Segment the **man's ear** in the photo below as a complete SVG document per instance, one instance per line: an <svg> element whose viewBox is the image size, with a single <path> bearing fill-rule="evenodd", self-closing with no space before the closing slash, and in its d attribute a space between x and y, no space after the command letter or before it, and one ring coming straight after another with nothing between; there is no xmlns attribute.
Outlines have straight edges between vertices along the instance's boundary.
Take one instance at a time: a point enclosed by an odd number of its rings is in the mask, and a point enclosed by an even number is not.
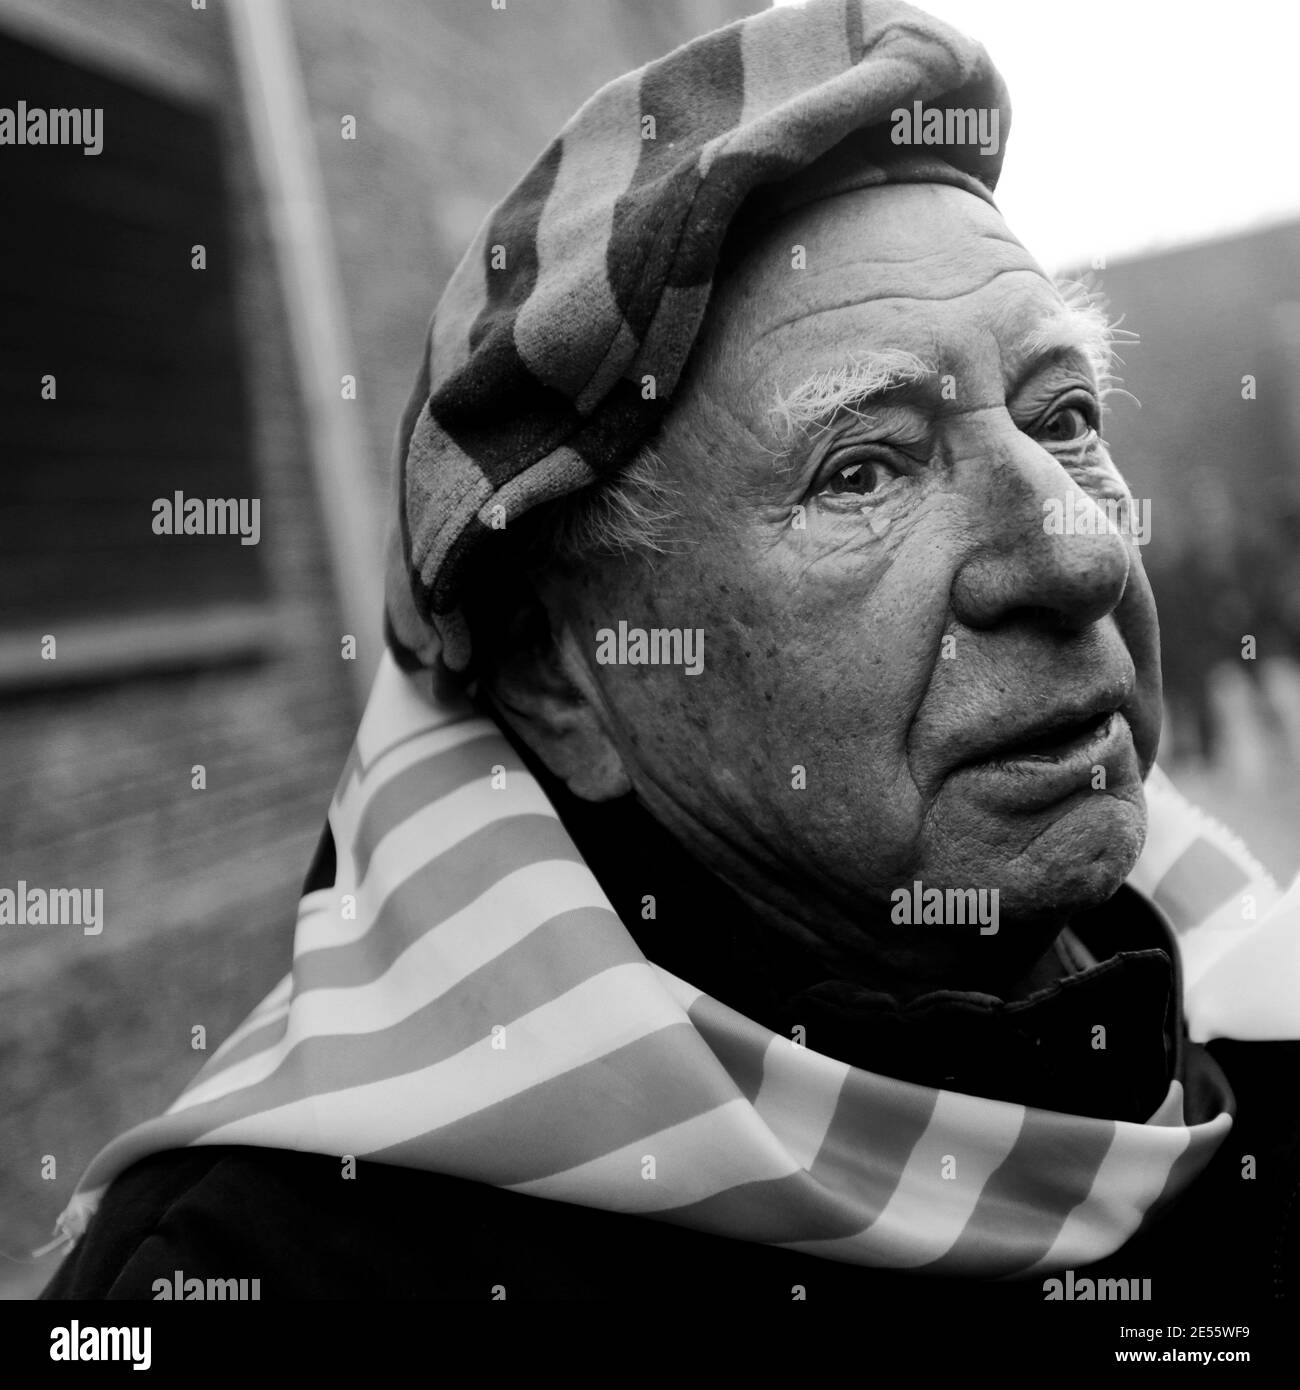
<svg viewBox="0 0 1300 1390"><path fill-rule="evenodd" d="M595 802L612 799L631 791L631 783L615 744L606 732L598 706L599 694L582 665L571 630L560 625L557 633L554 628L502 656L481 686L496 710L553 774L562 780L574 795Z"/></svg>

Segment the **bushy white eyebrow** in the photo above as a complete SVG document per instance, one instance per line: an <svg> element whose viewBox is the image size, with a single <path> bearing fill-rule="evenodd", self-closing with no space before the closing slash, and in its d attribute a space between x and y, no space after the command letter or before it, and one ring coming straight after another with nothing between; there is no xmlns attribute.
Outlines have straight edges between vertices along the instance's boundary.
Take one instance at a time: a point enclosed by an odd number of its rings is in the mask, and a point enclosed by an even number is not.
<svg viewBox="0 0 1300 1390"><path fill-rule="evenodd" d="M842 365L812 375L787 394L778 391L770 411L787 443L799 435L827 426L840 412L865 416L865 406L901 386L913 384L938 376L938 369L914 354L899 348L859 352ZM1016 343L1016 352L1025 358L1073 350L1081 355L1091 367L1102 398L1117 386L1115 345L1121 330L1109 320L1101 297L1083 282L1059 279L1055 282L1062 301L1056 314Z"/></svg>
<svg viewBox="0 0 1300 1390"><path fill-rule="evenodd" d="M861 352L842 365L815 374L799 384L787 395L777 391L771 413L788 441L805 431L826 425L840 412L863 415L863 406L900 386L916 383L937 375L935 368L910 352L898 348Z"/></svg>
<svg viewBox="0 0 1300 1390"><path fill-rule="evenodd" d="M1136 341L1136 335L1121 329L1118 322L1110 322L1102 296L1082 281L1057 279L1055 283L1062 300L1060 311L1047 322L1027 334L1016 346L1019 353L1025 356L1072 350L1081 354L1092 367L1100 395L1104 398L1118 385L1116 345L1121 336L1130 341Z"/></svg>

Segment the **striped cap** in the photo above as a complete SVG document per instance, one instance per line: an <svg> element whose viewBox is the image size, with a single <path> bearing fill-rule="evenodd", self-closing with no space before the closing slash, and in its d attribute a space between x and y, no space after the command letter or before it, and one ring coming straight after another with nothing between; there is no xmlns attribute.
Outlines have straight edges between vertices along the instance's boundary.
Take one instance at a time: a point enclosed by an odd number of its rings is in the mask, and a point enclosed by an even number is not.
<svg viewBox="0 0 1300 1390"><path fill-rule="evenodd" d="M898 160L891 122L897 110L996 111L1002 138L1011 122L1005 87L982 47L939 21L897 0L811 0L763 12L700 38L603 88L580 109L480 229L446 287L429 328L423 364L398 434L398 517L390 536L386 592L388 642L404 668L441 662L457 673L469 667L471 645L461 606L485 553L529 509L611 476L653 438L701 327L723 240L746 198L758 188L865 185L890 181L942 180L989 199L1000 171L1003 140L991 151L974 143L929 144Z"/></svg>

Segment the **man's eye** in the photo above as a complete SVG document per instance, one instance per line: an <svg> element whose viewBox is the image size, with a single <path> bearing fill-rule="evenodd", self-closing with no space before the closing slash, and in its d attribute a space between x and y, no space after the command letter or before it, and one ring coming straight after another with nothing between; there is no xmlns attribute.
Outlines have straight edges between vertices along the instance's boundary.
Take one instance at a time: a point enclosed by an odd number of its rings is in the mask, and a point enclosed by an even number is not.
<svg viewBox="0 0 1300 1390"><path fill-rule="evenodd" d="M845 465L830 476L821 491L825 495L837 496L866 495L877 491L896 474L883 459L869 458Z"/></svg>
<svg viewBox="0 0 1300 1390"><path fill-rule="evenodd" d="M1033 431L1034 436L1047 443L1063 443L1074 442L1085 438L1092 428L1092 423L1088 413L1081 405L1071 405L1053 410Z"/></svg>

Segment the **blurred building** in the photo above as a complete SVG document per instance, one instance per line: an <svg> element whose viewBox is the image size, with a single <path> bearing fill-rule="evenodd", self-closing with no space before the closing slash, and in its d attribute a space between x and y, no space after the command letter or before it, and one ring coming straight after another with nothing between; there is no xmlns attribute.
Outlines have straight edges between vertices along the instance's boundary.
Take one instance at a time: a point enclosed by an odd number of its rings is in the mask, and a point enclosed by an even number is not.
<svg viewBox="0 0 1300 1390"><path fill-rule="evenodd" d="M9 208L0 225L0 435L6 466L0 478L0 886L102 888L105 926L96 936L72 926L0 926L0 1248L19 1287L34 1278L12 1260L43 1241L85 1163L105 1140L169 1102L204 1060L196 1028L210 1051L289 965L293 909L353 727L365 674L379 652L377 518L387 494L390 444L438 292L478 223L581 101L606 80L763 4L754 0L372 0L0 0L0 91L35 108L103 108L103 149L0 149ZM260 499L260 539L155 534L153 502L182 496ZM291 44L281 53L264 35L283 14ZM283 138L296 109L307 125L299 148Z"/></svg>
<svg viewBox="0 0 1300 1390"><path fill-rule="evenodd" d="M1105 436L1136 497L1151 499L1151 537L1143 555L1161 611L1164 675L1173 728L1161 754L1167 760L1214 757L1231 734L1213 700L1216 668L1250 679L1288 668L1300 654L1300 222L1291 222L1113 263L1095 275L1115 317L1140 340L1119 343L1124 394L1111 398ZM1285 732L1287 694L1278 692L1263 703L1263 717ZM1255 658L1243 660L1243 637L1255 637Z"/></svg>

